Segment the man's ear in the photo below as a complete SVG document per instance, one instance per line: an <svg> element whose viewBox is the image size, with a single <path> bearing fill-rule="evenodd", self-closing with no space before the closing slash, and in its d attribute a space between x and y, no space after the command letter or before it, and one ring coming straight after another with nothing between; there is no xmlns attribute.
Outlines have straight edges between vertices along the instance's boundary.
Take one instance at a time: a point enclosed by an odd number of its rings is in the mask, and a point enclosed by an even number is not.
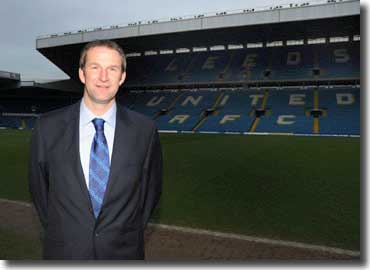
<svg viewBox="0 0 370 270"><path fill-rule="evenodd" d="M84 72L80 67L79 70L79 78L82 83L85 84L85 77Z"/></svg>
<svg viewBox="0 0 370 270"><path fill-rule="evenodd" d="M121 76L121 78L119 83L120 87L124 82L126 78L126 72L123 72Z"/></svg>

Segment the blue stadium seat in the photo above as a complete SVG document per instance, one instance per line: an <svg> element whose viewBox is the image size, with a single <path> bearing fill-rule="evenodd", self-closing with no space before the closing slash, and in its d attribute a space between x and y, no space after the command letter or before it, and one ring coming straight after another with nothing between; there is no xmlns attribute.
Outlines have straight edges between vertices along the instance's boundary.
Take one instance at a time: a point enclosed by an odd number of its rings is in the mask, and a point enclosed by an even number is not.
<svg viewBox="0 0 370 270"><path fill-rule="evenodd" d="M320 88L319 91L320 107L326 109L327 115L320 117L319 121L320 133L323 134L360 134L360 89L356 87L334 87L336 88L326 89Z"/></svg>
<svg viewBox="0 0 370 270"><path fill-rule="evenodd" d="M287 46L277 47L247 48L243 49L167 54L133 57L128 59L130 76L127 81L127 86L142 85L174 85L184 83L195 83L236 82L253 81L257 82L272 81L292 81L334 79L360 79L360 42L346 42L344 43L337 43ZM314 74L314 68L319 72Z"/></svg>
<svg viewBox="0 0 370 270"><path fill-rule="evenodd" d="M0 116L0 127L11 128L17 128L17 129L22 127L22 122L21 118L17 117L9 116Z"/></svg>

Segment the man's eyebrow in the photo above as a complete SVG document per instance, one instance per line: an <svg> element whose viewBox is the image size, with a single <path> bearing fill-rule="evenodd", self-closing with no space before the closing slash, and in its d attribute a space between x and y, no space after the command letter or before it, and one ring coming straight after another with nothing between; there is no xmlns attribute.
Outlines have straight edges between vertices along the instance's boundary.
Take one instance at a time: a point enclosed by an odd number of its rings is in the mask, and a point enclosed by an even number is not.
<svg viewBox="0 0 370 270"><path fill-rule="evenodd" d="M88 66L95 65L100 65L100 64L96 62L93 62L85 64ZM120 65L116 64L118 65L112 64L114 65L110 65L107 67L115 67L120 68Z"/></svg>

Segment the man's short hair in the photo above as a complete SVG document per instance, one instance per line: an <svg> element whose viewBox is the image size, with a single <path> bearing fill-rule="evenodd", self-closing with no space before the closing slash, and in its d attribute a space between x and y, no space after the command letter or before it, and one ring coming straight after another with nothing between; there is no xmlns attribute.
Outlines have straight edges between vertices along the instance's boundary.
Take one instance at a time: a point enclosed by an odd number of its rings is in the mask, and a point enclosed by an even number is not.
<svg viewBox="0 0 370 270"><path fill-rule="evenodd" d="M86 44L83 48L80 55L79 66L82 70L85 66L87 53L89 49L97 47L104 47L115 50L120 54L121 58L122 66L121 65L122 71L123 72L127 71L126 70L127 64L125 55L123 50L116 42L109 40L96 40Z"/></svg>

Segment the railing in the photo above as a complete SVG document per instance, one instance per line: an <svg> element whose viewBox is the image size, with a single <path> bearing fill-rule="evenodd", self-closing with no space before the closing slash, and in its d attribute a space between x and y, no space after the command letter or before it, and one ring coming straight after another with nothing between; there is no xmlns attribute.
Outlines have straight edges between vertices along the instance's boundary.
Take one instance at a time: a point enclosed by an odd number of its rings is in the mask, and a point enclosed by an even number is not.
<svg viewBox="0 0 370 270"><path fill-rule="evenodd" d="M61 33L45 34L37 36L37 39L51 38L56 37L75 34L111 29L115 29L119 28L160 23L165 22L172 22L191 19L198 19L206 17L219 16L223 16L235 14L246 13L251 13L263 11L294 8L300 7L320 5L327 4L332 4L344 2L359 2L359 0L311 0L309 1L302 1L285 4L270 6L255 7L251 8L231 10L218 12L210 12L201 14L180 16L176 16L169 18L142 20L135 22L126 23L114 25L106 26L91 27L86 29L67 31Z"/></svg>

